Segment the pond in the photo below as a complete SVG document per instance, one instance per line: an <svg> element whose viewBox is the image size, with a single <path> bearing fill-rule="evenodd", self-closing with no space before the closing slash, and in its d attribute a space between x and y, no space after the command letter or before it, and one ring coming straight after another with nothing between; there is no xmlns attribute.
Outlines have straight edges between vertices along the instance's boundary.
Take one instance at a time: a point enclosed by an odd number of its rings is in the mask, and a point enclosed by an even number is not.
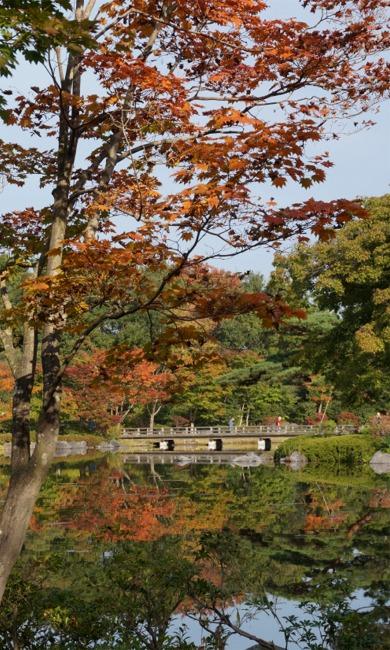
<svg viewBox="0 0 390 650"><path fill-rule="evenodd" d="M343 471L308 468L296 471L270 465L238 466L223 457L212 464L213 456L171 458L163 455L135 457L113 454L56 461L40 493L21 556L11 576L0 612L0 647L6 649L73 649L90 648L143 650L272 648L271 640L280 648L336 649L390 648L385 624L387 616L390 490L388 480L365 469ZM4 495L9 472L6 464L1 465L0 487Z"/></svg>

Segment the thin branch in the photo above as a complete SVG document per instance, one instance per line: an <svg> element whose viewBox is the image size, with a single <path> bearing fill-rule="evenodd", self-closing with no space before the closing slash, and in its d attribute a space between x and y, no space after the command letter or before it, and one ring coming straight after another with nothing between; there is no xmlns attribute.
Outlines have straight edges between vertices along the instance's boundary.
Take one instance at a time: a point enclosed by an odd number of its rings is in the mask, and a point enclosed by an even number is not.
<svg viewBox="0 0 390 650"><path fill-rule="evenodd" d="M252 54L258 54L260 50L253 48L245 47L237 43L232 43L224 39L200 31L190 30L175 24L169 20L152 15L144 11L132 7L111 23L97 33L96 38L99 38L103 35L118 23L131 14L137 14L151 20L164 26L170 27L174 30L179 31L191 36L198 36L210 40L215 43L226 46L234 50L238 50Z"/></svg>
<svg viewBox="0 0 390 650"><path fill-rule="evenodd" d="M221 611L216 607L214 605L213 609L217 615L220 620L232 630L239 635L254 641L259 644L261 650L283 650L281 647L276 645L272 642L268 642L244 630L235 624L230 620L230 616Z"/></svg>
<svg viewBox="0 0 390 650"><path fill-rule="evenodd" d="M55 48L55 52L57 61L57 65L61 84L65 81L65 74L62 61L61 58L61 49L59 46Z"/></svg>
<svg viewBox="0 0 390 650"><path fill-rule="evenodd" d="M65 358L53 380L51 388L46 398L45 403L49 403L51 398L55 393L69 364L80 349L85 341L92 332L104 322L108 320L118 320L122 318L136 313L140 311L145 311L154 304L165 288L173 278L178 276L188 261L190 256L198 244L201 232L199 231L192 245L183 255L179 264L170 270L162 280L152 296L144 303L137 303L133 306L127 309L122 309L102 315L90 324L78 338Z"/></svg>
<svg viewBox="0 0 390 650"><path fill-rule="evenodd" d="M93 10L96 3L96 0L89 0L86 6L83 11L83 20L89 20L91 14Z"/></svg>
<svg viewBox="0 0 390 650"><path fill-rule="evenodd" d="M101 160L106 160L105 167L103 171L97 187L95 191L103 191L108 185L114 172L116 165L120 162L119 157L119 153L122 145L124 128L123 125L113 133L108 143L102 150L105 154ZM145 62L152 51L158 35L162 28L162 25L156 23L154 28L143 51L138 58ZM97 234L99 216L93 215L89 220L85 229L84 233L86 241L92 240ZM131 85L126 93L123 103L122 114L128 110L133 93ZM88 177L88 172L84 177L85 179L80 188L82 189Z"/></svg>

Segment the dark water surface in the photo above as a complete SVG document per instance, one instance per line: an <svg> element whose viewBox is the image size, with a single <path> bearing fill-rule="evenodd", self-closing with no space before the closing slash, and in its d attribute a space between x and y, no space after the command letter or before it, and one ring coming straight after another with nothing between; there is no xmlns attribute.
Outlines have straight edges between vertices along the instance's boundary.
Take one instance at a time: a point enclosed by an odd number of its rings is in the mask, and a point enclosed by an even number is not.
<svg viewBox="0 0 390 650"><path fill-rule="evenodd" d="M183 456L162 464L163 457L129 457L110 455L56 462L40 494L24 549L10 581L0 613L0 649L77 649L87 648L155 650L208 648L239 650L254 646L256 638L272 641L284 648L356 650L362 648L384 649L390 647L385 625L388 582L390 489L388 479L361 468L347 472L309 468L295 472L276 466L241 467L228 458L212 465L208 456L196 459ZM0 488L3 495L8 481L8 467L0 466Z"/></svg>

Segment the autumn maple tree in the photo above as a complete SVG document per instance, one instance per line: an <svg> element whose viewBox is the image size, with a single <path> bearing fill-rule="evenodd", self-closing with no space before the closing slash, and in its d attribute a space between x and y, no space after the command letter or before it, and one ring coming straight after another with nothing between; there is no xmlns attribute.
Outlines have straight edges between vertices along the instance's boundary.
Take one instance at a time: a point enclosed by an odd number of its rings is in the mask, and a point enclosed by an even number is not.
<svg viewBox="0 0 390 650"><path fill-rule="evenodd" d="M129 413L137 406L148 406L168 398L174 379L171 372L160 368L158 363L145 359L142 349L123 350L119 348L108 351L97 350L90 354L84 353L76 363L68 368L66 384L64 388L64 395L68 410L73 407L76 415L86 421L92 421L104 429L114 425L121 424Z"/></svg>
<svg viewBox="0 0 390 650"><path fill-rule="evenodd" d="M284 209L261 199L262 183L279 188L291 180L306 188L324 180L330 162L325 152L311 155L307 147L337 133L337 121L351 116L358 127L367 124L366 113L385 95L389 81L388 66L381 54L389 44L385 0L303 0L308 20L270 18L263 0L110 0L103 4L94 0L75 0L73 11L67 2L25 2L28 12L18 12L6 27L0 14L1 48L10 43L30 61L33 45L47 73L47 84L35 83L19 94L5 86L2 114L11 139L1 142L0 174L4 182L21 188L32 176L39 181L42 196L22 209L8 211L0 217L1 265L1 342L14 377L12 452L12 479L2 518L0 575L3 584L19 551L37 492L54 452L59 425L62 378L88 336L104 322L139 312L159 312L169 325L191 308L193 317L216 319L251 308L270 323L279 321L285 308L261 292L245 297L237 286L227 293L211 283L207 262L296 235L302 238L306 230L326 239L335 227L362 213L360 207L343 200L326 203L313 200ZM42 370L43 388L36 449L30 457L30 405L39 354ZM32 146L12 142L12 133L21 132L23 144L31 137ZM12 71L12 55L0 70ZM73 337L72 346L63 347L64 335ZM68 21L65 35L62 20Z"/></svg>

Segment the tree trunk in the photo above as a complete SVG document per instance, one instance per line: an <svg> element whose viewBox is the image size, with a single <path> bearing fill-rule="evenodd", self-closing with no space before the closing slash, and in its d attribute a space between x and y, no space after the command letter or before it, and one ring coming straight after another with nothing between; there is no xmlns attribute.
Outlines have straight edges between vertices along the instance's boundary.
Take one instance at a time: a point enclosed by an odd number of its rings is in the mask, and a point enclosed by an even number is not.
<svg viewBox="0 0 390 650"><path fill-rule="evenodd" d="M155 412L154 407L150 413L149 424L149 428L152 433L154 429L155 417Z"/></svg>
<svg viewBox="0 0 390 650"><path fill-rule="evenodd" d="M3 596L10 573L20 554L38 494L45 479L51 462L54 456L58 431L58 411L55 417L53 406L42 417L38 432L38 442L35 450L28 463L13 469L0 521L0 603Z"/></svg>
<svg viewBox="0 0 390 650"><path fill-rule="evenodd" d="M43 377L42 409L37 434L37 443L34 453L30 458L30 438L29 423L31 396L34 380L37 351L37 336L27 317L24 332L22 354L17 364L12 338L12 332L2 332L2 340L11 362L16 382L13 403L13 424L11 476L6 499L0 519L0 602L3 595L8 578L21 550L36 500L53 458L59 429L60 372L60 335L66 314L60 309L56 314L48 314L43 329L41 357ZM42 273L53 280L61 270L63 251L69 208L69 189L78 143L78 107L70 102L61 107L59 123L58 143L57 180L53 192L52 219L44 268L37 268L37 276ZM81 71L78 65L80 58L72 52L69 56L66 74L61 81L62 90L76 98L80 96ZM76 0L76 20L87 18L94 4L90 2L84 15L84 0ZM0 286L6 310L11 306L7 295Z"/></svg>
<svg viewBox="0 0 390 650"><path fill-rule="evenodd" d="M320 421L320 425L322 424L326 415L327 409L331 400L329 399L326 403L325 407L322 413L322 416Z"/></svg>
<svg viewBox="0 0 390 650"><path fill-rule="evenodd" d="M12 426L12 447L11 466L13 471L26 465L30 458L30 403L32 386L31 375L26 375L16 379L14 392L12 413L13 417Z"/></svg>
<svg viewBox="0 0 390 650"><path fill-rule="evenodd" d="M30 422L31 400L35 377L38 343L36 330L27 323L24 328L23 346L20 361L18 365L15 381L13 400L12 444L11 469L13 471L17 470L28 463L31 455L30 450Z"/></svg>
<svg viewBox="0 0 390 650"><path fill-rule="evenodd" d="M26 322L24 326L22 345L17 349L12 342L12 335L7 348L4 344L4 332L0 333L8 362L14 378L14 386L12 408L12 441L11 470L17 469L27 464L30 458L30 413L31 399L35 376L37 353L37 338L35 328Z"/></svg>
<svg viewBox="0 0 390 650"><path fill-rule="evenodd" d="M162 404L158 405L158 400L155 400L152 405L151 409L149 412L150 416L149 421L149 428L153 433L155 422L155 418L157 414L158 414L162 407Z"/></svg>
<svg viewBox="0 0 390 650"><path fill-rule="evenodd" d="M17 632L13 632L15 633L12 633L12 649L15 650L23 650L23 646L20 644Z"/></svg>
<svg viewBox="0 0 390 650"><path fill-rule="evenodd" d="M239 426L241 427L243 425L243 421L245 408L245 403L243 403L240 408L240 415L238 425Z"/></svg>

